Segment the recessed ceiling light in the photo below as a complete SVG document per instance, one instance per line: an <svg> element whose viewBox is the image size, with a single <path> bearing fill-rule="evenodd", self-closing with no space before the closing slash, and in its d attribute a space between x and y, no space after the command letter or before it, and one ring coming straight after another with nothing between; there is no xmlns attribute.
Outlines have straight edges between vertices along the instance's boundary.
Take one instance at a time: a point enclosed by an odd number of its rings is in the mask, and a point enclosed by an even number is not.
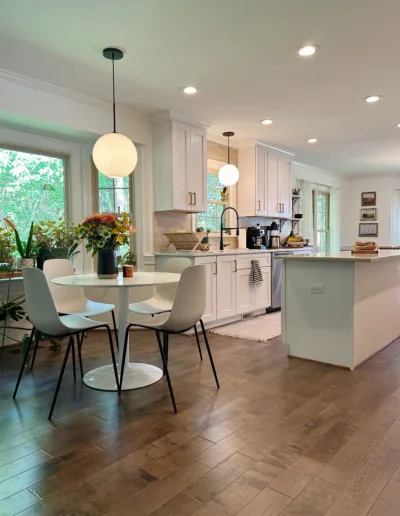
<svg viewBox="0 0 400 516"><path fill-rule="evenodd" d="M300 55L302 57L308 57L314 55L319 48L318 46L314 45L308 45L301 47L298 51L298 55Z"/></svg>
<svg viewBox="0 0 400 516"><path fill-rule="evenodd" d="M368 103L374 103L379 101L383 99L383 96L379 95L373 95L368 97L367 97L363 100Z"/></svg>
<svg viewBox="0 0 400 516"><path fill-rule="evenodd" d="M318 140L315 138L311 138L307 140L309 144L310 143L316 143Z"/></svg>
<svg viewBox="0 0 400 516"><path fill-rule="evenodd" d="M273 120L269 119L265 119L260 122L264 125L271 125L273 122Z"/></svg>
<svg viewBox="0 0 400 516"><path fill-rule="evenodd" d="M183 89L183 92L188 95L193 95L197 93L198 93L198 89L196 87L192 86L188 86Z"/></svg>

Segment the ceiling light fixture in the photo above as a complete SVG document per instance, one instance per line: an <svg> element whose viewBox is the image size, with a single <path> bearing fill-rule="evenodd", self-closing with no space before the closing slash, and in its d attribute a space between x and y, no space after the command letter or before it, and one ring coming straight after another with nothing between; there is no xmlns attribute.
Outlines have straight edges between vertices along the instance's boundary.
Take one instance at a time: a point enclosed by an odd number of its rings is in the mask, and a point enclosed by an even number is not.
<svg viewBox="0 0 400 516"><path fill-rule="evenodd" d="M301 47L298 51L298 55L302 57L309 57L315 54L319 47L315 45L308 45Z"/></svg>
<svg viewBox="0 0 400 516"><path fill-rule="evenodd" d="M397 127L400 128L400 122L398 125L397 123Z"/></svg>
<svg viewBox="0 0 400 516"><path fill-rule="evenodd" d="M183 90L185 94L189 95L193 95L197 93L198 93L198 89L196 87L192 86L188 86L183 89Z"/></svg>
<svg viewBox="0 0 400 516"><path fill-rule="evenodd" d="M238 182L239 178L239 172L238 168L234 165L230 163L230 151L229 138L235 135L233 132L223 132L223 136L228 138L228 163L224 165L219 169L218 176L219 180L223 186L233 186Z"/></svg>
<svg viewBox="0 0 400 516"><path fill-rule="evenodd" d="M266 120L263 120L260 122L264 125L271 125L273 122L273 120L269 119L264 119Z"/></svg>
<svg viewBox="0 0 400 516"><path fill-rule="evenodd" d="M374 103L379 101L383 99L383 96L379 95L373 95L368 97L367 97L363 100L368 103Z"/></svg>
<svg viewBox="0 0 400 516"><path fill-rule="evenodd" d="M309 144L310 143L313 144L313 143L317 143L318 140L315 138L311 138L307 140Z"/></svg>
<svg viewBox="0 0 400 516"><path fill-rule="evenodd" d="M103 56L107 59L112 60L112 78L113 100L113 132L104 135L99 138L94 145L92 154L94 163L99 171L104 175L111 178L118 178L127 176L132 173L136 166L138 158L136 147L128 137L116 132L116 116L115 93L115 85L114 62L123 58L123 53L120 49L112 48L107 48L103 50Z"/></svg>

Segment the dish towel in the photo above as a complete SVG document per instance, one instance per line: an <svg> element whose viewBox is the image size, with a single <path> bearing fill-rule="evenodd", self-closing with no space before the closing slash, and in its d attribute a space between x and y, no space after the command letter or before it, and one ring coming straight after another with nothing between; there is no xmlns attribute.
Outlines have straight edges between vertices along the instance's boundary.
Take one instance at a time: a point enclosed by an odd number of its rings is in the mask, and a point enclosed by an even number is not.
<svg viewBox="0 0 400 516"><path fill-rule="evenodd" d="M263 282L263 278L259 260L255 259L251 260L251 284L253 287L257 287L261 286Z"/></svg>

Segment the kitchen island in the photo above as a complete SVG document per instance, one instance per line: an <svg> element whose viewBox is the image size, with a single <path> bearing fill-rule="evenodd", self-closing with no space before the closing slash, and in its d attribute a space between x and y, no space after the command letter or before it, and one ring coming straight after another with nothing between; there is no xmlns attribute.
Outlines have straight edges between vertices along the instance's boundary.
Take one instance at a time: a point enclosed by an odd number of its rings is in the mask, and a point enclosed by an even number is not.
<svg viewBox="0 0 400 516"><path fill-rule="evenodd" d="M283 256L282 289L282 339L289 347L290 356L317 361L353 369L381 350L400 336L400 250L383 250L375 255L352 255L350 251L328 254L321 253Z"/></svg>

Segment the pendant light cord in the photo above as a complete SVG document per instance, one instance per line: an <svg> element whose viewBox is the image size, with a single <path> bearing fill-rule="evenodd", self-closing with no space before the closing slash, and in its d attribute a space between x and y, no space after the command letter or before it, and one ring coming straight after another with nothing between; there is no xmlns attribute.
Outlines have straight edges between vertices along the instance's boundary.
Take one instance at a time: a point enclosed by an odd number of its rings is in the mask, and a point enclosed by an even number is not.
<svg viewBox="0 0 400 516"><path fill-rule="evenodd" d="M229 138L230 138L228 134L228 164L230 164L230 151Z"/></svg>
<svg viewBox="0 0 400 516"><path fill-rule="evenodd" d="M115 93L115 78L114 63L115 65L114 52L112 55L112 73L113 81L112 79L113 89L113 132L116 133L116 112Z"/></svg>

